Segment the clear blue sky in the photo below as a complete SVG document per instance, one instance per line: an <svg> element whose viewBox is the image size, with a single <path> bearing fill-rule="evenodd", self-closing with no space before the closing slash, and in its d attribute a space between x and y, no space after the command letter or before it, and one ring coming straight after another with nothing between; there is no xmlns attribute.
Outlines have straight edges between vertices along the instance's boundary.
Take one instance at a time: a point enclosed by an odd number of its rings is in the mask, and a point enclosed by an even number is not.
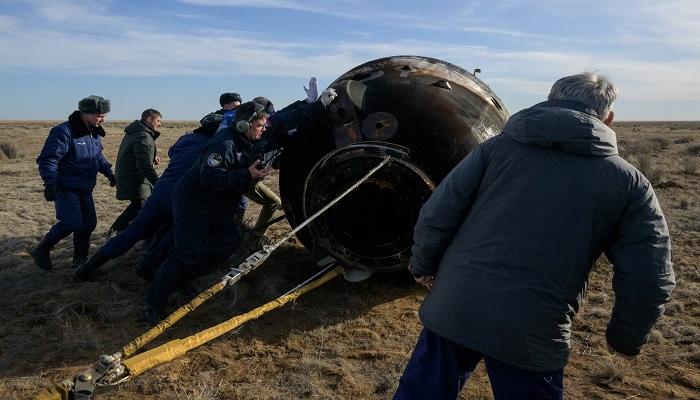
<svg viewBox="0 0 700 400"><path fill-rule="evenodd" d="M95 0L1 0L0 15L0 119L65 119L81 98L94 93L112 100L110 119L135 119L145 107L160 109L165 119L194 120L218 108L218 95L225 91L238 91L245 100L264 94L279 107L306 96L302 88L310 76L317 76L321 89L352 67L375 58L407 53L438 58L468 69L481 68L480 78L492 87L512 113L544 99L555 79L586 70L606 73L618 86L622 94L614 109L620 120L700 120L700 6L697 1L624 0L620 1L501 1L257 0L191 0L167 1Z"/></svg>

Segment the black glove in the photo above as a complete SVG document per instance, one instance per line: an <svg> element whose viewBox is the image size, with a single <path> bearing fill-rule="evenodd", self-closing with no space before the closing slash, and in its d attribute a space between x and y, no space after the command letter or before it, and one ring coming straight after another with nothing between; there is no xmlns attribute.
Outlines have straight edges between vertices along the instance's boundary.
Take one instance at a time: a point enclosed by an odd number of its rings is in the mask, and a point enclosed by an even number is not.
<svg viewBox="0 0 700 400"><path fill-rule="evenodd" d="M116 178L114 174L113 173L107 176L107 177L109 181L110 187L115 187L116 185Z"/></svg>
<svg viewBox="0 0 700 400"><path fill-rule="evenodd" d="M47 202L50 202L55 201L57 193L57 186L53 184L49 185L45 185L44 192L44 196Z"/></svg>

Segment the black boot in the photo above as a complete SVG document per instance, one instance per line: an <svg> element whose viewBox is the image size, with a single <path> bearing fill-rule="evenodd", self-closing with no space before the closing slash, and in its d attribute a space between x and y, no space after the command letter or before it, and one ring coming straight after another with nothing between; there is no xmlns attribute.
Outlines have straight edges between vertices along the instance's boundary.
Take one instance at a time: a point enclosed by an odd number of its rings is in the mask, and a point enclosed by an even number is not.
<svg viewBox="0 0 700 400"><path fill-rule="evenodd" d="M77 268L84 264L87 260L87 251L80 251L74 250L72 261L72 264L73 268Z"/></svg>
<svg viewBox="0 0 700 400"><path fill-rule="evenodd" d="M50 256L50 252L52 247L46 240L42 240L34 249L30 251L30 254L34 260L36 265L41 269L49 271L52 270L52 265Z"/></svg>
<svg viewBox="0 0 700 400"><path fill-rule="evenodd" d="M98 251L86 262L79 267L75 272L74 276L74 280L78 282L83 282L91 280L93 274L96 270L107 262L110 258L105 257Z"/></svg>

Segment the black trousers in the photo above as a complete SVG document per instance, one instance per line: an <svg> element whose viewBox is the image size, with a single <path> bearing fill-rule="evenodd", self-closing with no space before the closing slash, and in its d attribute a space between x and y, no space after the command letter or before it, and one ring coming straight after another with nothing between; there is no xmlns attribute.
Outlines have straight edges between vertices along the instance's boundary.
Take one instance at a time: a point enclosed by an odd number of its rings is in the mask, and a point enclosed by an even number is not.
<svg viewBox="0 0 700 400"><path fill-rule="evenodd" d="M120 232L126 229L131 221L136 218L139 212L142 208L146 201L146 199L138 199L134 200L131 200L129 205L116 219L110 228L114 232Z"/></svg>

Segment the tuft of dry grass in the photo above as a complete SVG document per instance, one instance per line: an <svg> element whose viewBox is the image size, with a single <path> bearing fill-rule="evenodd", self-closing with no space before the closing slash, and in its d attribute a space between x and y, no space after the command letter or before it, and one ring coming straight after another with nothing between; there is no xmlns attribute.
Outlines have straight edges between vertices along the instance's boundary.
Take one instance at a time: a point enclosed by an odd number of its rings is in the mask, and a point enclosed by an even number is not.
<svg viewBox="0 0 700 400"><path fill-rule="evenodd" d="M675 144L684 144L689 143L694 141L694 137L690 136L686 136L684 137L676 138L674 141Z"/></svg>
<svg viewBox="0 0 700 400"><path fill-rule="evenodd" d="M618 146L620 154L624 156L628 156L639 155L641 154L646 155L660 151L660 145L657 143L649 139L643 139L641 140L632 141L620 140L618 142Z"/></svg>
<svg viewBox="0 0 700 400"><path fill-rule="evenodd" d="M185 386L178 386L176 389L176 398L186 400L211 400L224 398L222 395L222 386L225 380L221 379L216 383L209 377L205 375L201 377L201 380L197 382L197 386L193 388Z"/></svg>
<svg viewBox="0 0 700 400"><path fill-rule="evenodd" d="M673 316L682 314L684 310L684 308L683 304L677 301L673 301L669 303L668 303L665 308L665 315Z"/></svg>
<svg viewBox="0 0 700 400"><path fill-rule="evenodd" d="M686 148L686 152L691 155L694 156L700 156L700 145L691 145L687 147Z"/></svg>
<svg viewBox="0 0 700 400"><path fill-rule="evenodd" d="M651 157L647 154L642 154L637 161L637 167L651 183L652 185L656 185L662 182L664 177L664 173L662 169L655 166L653 161Z"/></svg>
<svg viewBox="0 0 700 400"><path fill-rule="evenodd" d="M696 157L685 157L680 159L681 171L682 173L688 175L696 175L700 167L700 158Z"/></svg>
<svg viewBox="0 0 700 400"><path fill-rule="evenodd" d="M652 142L657 143L659 147L661 150L665 150L669 148L671 146L672 142L669 138L662 136L657 136L650 139Z"/></svg>
<svg viewBox="0 0 700 400"><path fill-rule="evenodd" d="M624 374L622 370L616 365L609 361L601 365L599 369L591 374L591 377L594 383L605 386L610 386L616 383L622 382L624 379Z"/></svg>
<svg viewBox="0 0 700 400"><path fill-rule="evenodd" d="M13 159L17 158L18 154L16 147L11 143L7 142L4 142L0 143L0 151L9 159Z"/></svg>
<svg viewBox="0 0 700 400"><path fill-rule="evenodd" d="M681 325L676 328L676 331L682 336L696 336L696 335L700 334L700 329L696 327L687 325Z"/></svg>
<svg viewBox="0 0 700 400"><path fill-rule="evenodd" d="M691 210L695 207L695 202L693 198L691 197L682 197L679 199L678 208L681 210Z"/></svg>
<svg viewBox="0 0 700 400"><path fill-rule="evenodd" d="M653 344L658 344L663 342L664 341L663 336L657 329L653 329L650 334L649 336L648 343Z"/></svg>

